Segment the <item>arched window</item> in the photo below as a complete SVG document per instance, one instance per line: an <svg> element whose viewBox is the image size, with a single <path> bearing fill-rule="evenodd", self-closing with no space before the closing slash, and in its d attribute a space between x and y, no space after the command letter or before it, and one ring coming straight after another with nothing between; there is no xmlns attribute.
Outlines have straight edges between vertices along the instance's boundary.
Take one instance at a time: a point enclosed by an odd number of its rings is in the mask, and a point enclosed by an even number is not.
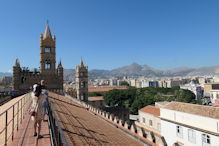
<svg viewBox="0 0 219 146"><path fill-rule="evenodd" d="M82 88L86 87L84 85L84 81L82 81L81 84L81 88Z"/></svg>
<svg viewBox="0 0 219 146"><path fill-rule="evenodd" d="M24 77L21 78L21 83L25 83L26 82L26 78Z"/></svg>
<svg viewBox="0 0 219 146"><path fill-rule="evenodd" d="M46 60L45 63L45 69L49 70L51 67L51 65L50 60Z"/></svg>

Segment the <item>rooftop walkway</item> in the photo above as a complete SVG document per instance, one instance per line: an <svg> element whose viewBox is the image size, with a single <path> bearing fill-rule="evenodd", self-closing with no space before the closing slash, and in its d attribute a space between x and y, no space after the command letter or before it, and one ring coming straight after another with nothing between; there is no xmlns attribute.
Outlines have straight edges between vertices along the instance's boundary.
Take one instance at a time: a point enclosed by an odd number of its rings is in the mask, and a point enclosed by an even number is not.
<svg viewBox="0 0 219 146"><path fill-rule="evenodd" d="M41 134L44 138L38 139L33 136L33 120L32 122L31 117L27 112L30 107L32 101L29 93L24 95L20 96L11 100L0 107L0 146L6 145L9 146L46 146L51 145L50 138L49 130L48 126L48 122L42 122L41 130Z"/></svg>
<svg viewBox="0 0 219 146"><path fill-rule="evenodd" d="M48 122L43 122L42 120L41 127L41 133L40 133L43 137L44 138L37 139L37 138L33 136L34 131L33 130L33 125L34 123L32 119L31 121L31 116L28 114L26 114L23 123L16 134L15 135L14 140L10 143L7 145L18 146L47 146L51 145L50 138L49 130L48 126Z"/></svg>
<svg viewBox="0 0 219 146"><path fill-rule="evenodd" d="M63 96L49 91L49 100L51 104L49 111L50 118L49 122L42 122L41 135L44 137L39 139L33 136L33 122L30 116L27 112L31 105L32 99L29 93L15 99L8 104L4 105L6 107L0 107L3 112L1 111L0 115L1 125L6 125L1 127L0 128L0 146L4 145L15 146L47 146L52 145L53 142L56 145L63 145L67 146L74 145L78 146L85 145L126 145L139 146L143 145L156 146L156 145L144 137L140 131L137 132L133 124L129 129L127 124L123 125L121 120L117 121L118 119L116 117L112 119L111 115L108 116L108 114L102 111L98 111L89 105L85 103L72 98L67 96ZM58 140L58 144L56 143Z"/></svg>

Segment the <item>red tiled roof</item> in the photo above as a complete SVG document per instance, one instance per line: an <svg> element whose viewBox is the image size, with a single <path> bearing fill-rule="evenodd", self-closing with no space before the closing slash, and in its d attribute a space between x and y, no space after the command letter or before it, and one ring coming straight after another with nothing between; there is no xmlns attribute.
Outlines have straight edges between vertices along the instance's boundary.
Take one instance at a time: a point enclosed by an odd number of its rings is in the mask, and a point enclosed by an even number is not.
<svg viewBox="0 0 219 146"><path fill-rule="evenodd" d="M89 88L88 91L89 92L106 92L110 90L117 89L127 89L127 87L91 87L93 88Z"/></svg>
<svg viewBox="0 0 219 146"><path fill-rule="evenodd" d="M172 102L170 103L163 108L165 108L170 110L174 110L186 113L202 116L218 119L219 119L219 108L208 106L201 105L195 104L186 103L180 102Z"/></svg>
<svg viewBox="0 0 219 146"><path fill-rule="evenodd" d="M138 146L143 145L143 144L128 135L115 127L109 124L103 120L92 114L83 107L72 100L64 96L58 95L54 93L49 93L50 97L49 99L52 105L59 122L69 145L74 145L78 146L85 145L140 145Z"/></svg>
<svg viewBox="0 0 219 146"><path fill-rule="evenodd" d="M160 108L159 108L152 106L147 106L139 110L142 112L148 113L156 116L160 116Z"/></svg>
<svg viewBox="0 0 219 146"><path fill-rule="evenodd" d="M95 97L88 97L88 101L97 101L104 100L103 97L104 96L97 96Z"/></svg>

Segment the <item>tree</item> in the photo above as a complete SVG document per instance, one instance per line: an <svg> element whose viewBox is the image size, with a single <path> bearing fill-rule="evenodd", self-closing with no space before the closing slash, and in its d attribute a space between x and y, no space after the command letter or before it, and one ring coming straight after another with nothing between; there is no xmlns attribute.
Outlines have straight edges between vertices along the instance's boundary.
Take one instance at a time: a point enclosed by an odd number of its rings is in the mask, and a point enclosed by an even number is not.
<svg viewBox="0 0 219 146"><path fill-rule="evenodd" d="M121 81L120 84L120 86L129 86L128 82L126 81Z"/></svg>
<svg viewBox="0 0 219 146"><path fill-rule="evenodd" d="M133 103L130 109L131 113L134 114L138 114L138 110L148 105L154 104L154 98L152 94L143 94L139 96L138 96L134 102Z"/></svg>
<svg viewBox="0 0 219 146"><path fill-rule="evenodd" d="M195 101L195 97L194 93L193 93L189 90L180 89L177 94L177 101L182 102L191 103L194 99Z"/></svg>
<svg viewBox="0 0 219 146"><path fill-rule="evenodd" d="M120 90L116 89L105 92L104 96L104 100L107 105L112 106L119 105L117 106L124 107L129 107L132 114L137 114L139 109L140 109L148 105L154 104L155 102L162 101L175 101L191 103L200 103L195 101L195 96L191 91L182 89L176 86L177 87L169 88L157 88L151 87L141 88L129 87L128 89Z"/></svg>
<svg viewBox="0 0 219 146"><path fill-rule="evenodd" d="M101 96L104 94L101 92L89 92L88 95L88 97Z"/></svg>

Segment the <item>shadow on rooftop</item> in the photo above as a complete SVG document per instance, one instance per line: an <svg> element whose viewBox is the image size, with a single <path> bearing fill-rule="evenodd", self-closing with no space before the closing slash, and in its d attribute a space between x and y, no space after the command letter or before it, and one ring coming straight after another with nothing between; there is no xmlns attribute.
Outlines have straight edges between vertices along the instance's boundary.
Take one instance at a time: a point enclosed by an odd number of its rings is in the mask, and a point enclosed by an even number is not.
<svg viewBox="0 0 219 146"><path fill-rule="evenodd" d="M102 140L95 138L93 135L92 137L88 136L85 135L80 133L80 134L70 131L67 129L63 129L63 131L68 133L71 134L76 135L80 137L89 138L87 139L95 140L97 143L102 144L106 144L110 142Z"/></svg>
<svg viewBox="0 0 219 146"><path fill-rule="evenodd" d="M85 130L89 132L91 132L95 134L102 135L100 136L105 136L105 134L99 133L93 130L89 129L88 129L84 127L77 126L72 124L63 122L64 121L58 121L61 123L67 125L73 126L73 127Z"/></svg>
<svg viewBox="0 0 219 146"><path fill-rule="evenodd" d="M86 108L78 105L67 102L56 98L50 97L49 98L53 99L51 100L56 100L70 105L73 106L84 109L86 109ZM54 102L52 101L51 101L52 103ZM57 104L57 103L56 102L56 104Z"/></svg>

